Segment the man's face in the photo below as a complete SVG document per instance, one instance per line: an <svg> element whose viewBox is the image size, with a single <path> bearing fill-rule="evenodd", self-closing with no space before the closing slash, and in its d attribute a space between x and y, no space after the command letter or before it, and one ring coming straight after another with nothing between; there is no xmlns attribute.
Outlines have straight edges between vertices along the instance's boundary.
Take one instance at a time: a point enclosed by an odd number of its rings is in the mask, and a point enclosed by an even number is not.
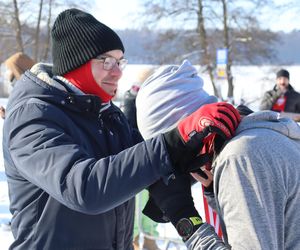
<svg viewBox="0 0 300 250"><path fill-rule="evenodd" d="M289 79L287 77L281 76L282 77L278 77L276 80L277 87L283 92L286 92L288 88L289 83Z"/></svg>
<svg viewBox="0 0 300 250"><path fill-rule="evenodd" d="M111 50L99 56L104 59L92 59L92 64L91 62L93 76L98 85L108 94L112 96L115 96L118 86L118 82L122 75L122 73L121 69L118 65L118 63L116 63L110 70L105 69L104 64L107 65L106 61L107 62L113 62L115 58L117 62L123 58L123 52L120 50ZM107 59L104 58L109 58Z"/></svg>

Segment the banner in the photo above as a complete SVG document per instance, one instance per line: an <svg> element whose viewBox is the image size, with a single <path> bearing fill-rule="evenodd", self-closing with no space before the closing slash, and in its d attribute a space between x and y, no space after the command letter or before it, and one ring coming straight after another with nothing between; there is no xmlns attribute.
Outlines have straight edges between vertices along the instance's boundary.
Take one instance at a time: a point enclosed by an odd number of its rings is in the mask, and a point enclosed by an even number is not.
<svg viewBox="0 0 300 250"><path fill-rule="evenodd" d="M226 79L227 77L226 71L226 67L228 59L228 50L226 49L217 49L216 57L217 73L217 78L222 79Z"/></svg>

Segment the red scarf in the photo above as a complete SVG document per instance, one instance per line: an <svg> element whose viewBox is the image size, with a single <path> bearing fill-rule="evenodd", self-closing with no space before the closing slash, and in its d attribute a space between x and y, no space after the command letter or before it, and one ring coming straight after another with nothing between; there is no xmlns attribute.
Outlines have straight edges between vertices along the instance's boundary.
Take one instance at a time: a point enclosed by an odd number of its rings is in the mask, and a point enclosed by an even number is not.
<svg viewBox="0 0 300 250"><path fill-rule="evenodd" d="M281 95L277 100L272 107L272 109L273 111L282 112L285 110L286 100L287 99L285 95Z"/></svg>
<svg viewBox="0 0 300 250"><path fill-rule="evenodd" d="M98 96L103 102L108 102L114 97L110 95L103 90L97 83L94 78L92 74L91 64L91 60L85 64L78 68L64 75L64 77L80 90L86 94L90 94Z"/></svg>

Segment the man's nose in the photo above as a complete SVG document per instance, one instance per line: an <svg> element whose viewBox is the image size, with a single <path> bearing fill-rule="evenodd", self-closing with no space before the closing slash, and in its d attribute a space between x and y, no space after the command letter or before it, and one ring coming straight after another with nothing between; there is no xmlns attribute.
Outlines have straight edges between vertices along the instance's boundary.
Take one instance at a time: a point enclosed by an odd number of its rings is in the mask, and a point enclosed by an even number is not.
<svg viewBox="0 0 300 250"><path fill-rule="evenodd" d="M122 74L122 71L117 63L116 63L112 69L111 71L119 74Z"/></svg>

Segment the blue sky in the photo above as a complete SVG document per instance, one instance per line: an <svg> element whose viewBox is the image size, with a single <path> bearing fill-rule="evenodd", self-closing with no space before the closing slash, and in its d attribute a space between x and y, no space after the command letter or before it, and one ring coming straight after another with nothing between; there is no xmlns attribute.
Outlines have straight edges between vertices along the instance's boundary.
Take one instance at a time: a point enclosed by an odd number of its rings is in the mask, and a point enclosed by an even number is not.
<svg viewBox="0 0 300 250"><path fill-rule="evenodd" d="M134 21L136 16L137 11L141 9L141 6L144 0L128 0L124 1L120 0L96 0L95 5L91 13L100 21L115 29L138 28L140 22ZM300 15L298 14L300 10L300 2L296 1L298 7L293 6L283 11L278 12L278 10L274 9L266 8L260 17L261 23L263 28L268 28L274 31L284 30L284 31L288 32L294 29L300 29ZM287 2L283 0L275 0L275 3L281 5Z"/></svg>

